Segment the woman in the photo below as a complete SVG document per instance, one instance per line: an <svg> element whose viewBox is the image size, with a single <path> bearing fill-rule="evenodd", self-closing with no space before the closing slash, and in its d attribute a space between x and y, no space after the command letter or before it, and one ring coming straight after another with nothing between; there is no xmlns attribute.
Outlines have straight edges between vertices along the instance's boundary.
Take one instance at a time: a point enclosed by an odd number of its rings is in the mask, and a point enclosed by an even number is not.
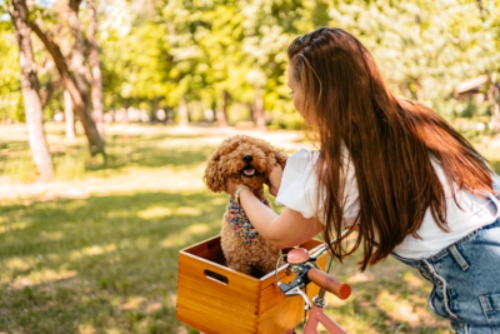
<svg viewBox="0 0 500 334"><path fill-rule="evenodd" d="M364 256L360 263L362 270L392 254L401 261L420 270L421 274L435 285L428 300L432 311L451 320L453 328L460 333L500 333L500 202L498 198L499 181L472 146L457 132L433 111L423 106L394 96L386 87L371 55L357 39L341 29L321 28L294 40L288 49L289 62L288 75L295 108L316 131L319 139L319 150L312 152L302 150L291 156L284 171L276 166L269 178L270 193L277 196L277 202L286 205L280 216L265 206L245 186L228 182L226 192L237 197L258 232L277 247L286 248L303 243L323 231L328 242L346 228L358 229L358 236L353 249L345 250L345 239L332 243L329 251L340 260L362 246Z"/></svg>

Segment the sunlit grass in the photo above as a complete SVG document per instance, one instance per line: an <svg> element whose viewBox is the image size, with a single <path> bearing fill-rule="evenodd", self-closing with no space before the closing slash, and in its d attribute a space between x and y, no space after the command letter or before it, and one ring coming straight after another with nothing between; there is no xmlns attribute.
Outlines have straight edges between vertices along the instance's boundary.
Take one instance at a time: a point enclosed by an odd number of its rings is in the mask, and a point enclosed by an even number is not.
<svg viewBox="0 0 500 334"><path fill-rule="evenodd" d="M44 268L36 271L32 271L27 275L21 275L17 276L15 280L11 284L11 288L18 289L29 286L39 286L44 284L51 283L64 280L75 277L77 276L77 272L73 270L67 270L63 268L58 268L57 270L47 269L49 268Z"/></svg>
<svg viewBox="0 0 500 334"><path fill-rule="evenodd" d="M85 257L89 257L96 256L109 253L116 251L117 247L115 244L109 244L107 245L94 245L87 247L85 247L79 250L74 250L69 254L69 258L73 261L81 260Z"/></svg>
<svg viewBox="0 0 500 334"><path fill-rule="evenodd" d="M0 234L3 233L9 232L15 230L21 230L29 226L29 224L25 222L7 222L0 224Z"/></svg>
<svg viewBox="0 0 500 334"><path fill-rule="evenodd" d="M209 193L202 180L206 161L221 141L235 132L183 132L174 128L152 126L116 125L107 129L108 162L103 164L88 157L85 141L81 137L74 143L66 142L61 125L48 124L49 141L54 153L58 180L45 184L24 184L37 176L29 157L25 128L21 126L3 127L0 133L1 147L0 172L0 333L195 333L175 319L178 251L183 248L218 234L228 195ZM342 265L335 265L331 273L353 286L353 296L342 302L329 294L327 312L350 333L450 333L449 323L431 314L426 305L426 298L431 286L419 276L418 272L391 259L362 273L356 269L360 254L356 254ZM306 144L295 133L251 133L291 152ZM486 141L478 141L478 148L491 159L495 168L500 168L500 150ZM24 167L16 177L16 166Z"/></svg>
<svg viewBox="0 0 500 334"><path fill-rule="evenodd" d="M5 210L12 216L21 216L33 222L29 228L7 232L2 240L2 250L0 254L2 298L0 308L9 311L0 313L0 327L29 333L34 332L68 333L81 331L80 324L86 323L99 331L113 329L123 333L149 332L149 328L157 328L159 333L175 333L180 324L175 321L175 305L170 302L169 295L175 291L176 283L177 254L179 249L217 234L224 204L196 207L196 203L210 202L212 196L205 193L194 193L182 195L167 193L135 193L104 196L91 196L85 200L57 200L42 202L34 202L28 206L20 206L15 210ZM136 308L123 307L132 296L145 301ZM18 311L25 309L27 313L26 317L20 316ZM163 205L165 210L159 210Z"/></svg>

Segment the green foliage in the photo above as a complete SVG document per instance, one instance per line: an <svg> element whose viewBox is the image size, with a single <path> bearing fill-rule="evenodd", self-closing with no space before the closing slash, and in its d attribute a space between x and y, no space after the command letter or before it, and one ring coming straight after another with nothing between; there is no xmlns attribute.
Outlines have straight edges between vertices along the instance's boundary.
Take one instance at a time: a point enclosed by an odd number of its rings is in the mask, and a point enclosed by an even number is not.
<svg viewBox="0 0 500 334"><path fill-rule="evenodd" d="M332 18L331 24L345 29L358 36L379 61L379 65L391 85L399 94L428 105L447 117L452 118L456 110L456 101L452 95L456 85L465 79L476 77L489 71L499 71L499 53L493 37L499 32L491 26L491 22L483 22L476 1L459 1L437 2L429 0L419 0L389 3L381 0L368 2L359 0L348 4L340 2L330 11ZM498 13L491 13L492 17L498 17Z"/></svg>
<svg viewBox="0 0 500 334"><path fill-rule="evenodd" d="M25 119L23 108L24 108L20 84L19 51L11 22L9 21L0 20L0 107L0 120L4 120L9 119L15 121L24 121ZM7 15L6 19L10 19Z"/></svg>
<svg viewBox="0 0 500 334"><path fill-rule="evenodd" d="M390 85L396 93L430 106L449 119L453 119L468 102L457 102L453 95L454 87L463 80L486 73L496 78L499 70L498 23L499 19L498 8L491 6L481 15L477 2L461 0L437 3L429 0L418 0L401 2L367 1L334 2L330 3L313 1L263 1L256 0L223 2L213 1L171 1L161 10L161 19L172 24L169 34L171 58L164 58L172 63L167 67L171 70L166 78L173 83L165 97L165 104L175 105L181 95L200 100L207 106L221 106L223 91L229 92L231 103L252 104L258 91L263 94L265 108L273 126L295 127L296 123L293 116L294 112L289 100L286 82L286 48L294 37L321 26L329 25L344 28L360 38L375 55ZM488 106L482 105L475 109L478 115L483 114Z"/></svg>
<svg viewBox="0 0 500 334"><path fill-rule="evenodd" d="M500 78L500 7L491 2L480 2L473 0L452 0L437 2L430 0L391 1L377 0L324 1L306 0L234 0L150 1L143 3L112 0L100 9L99 36L103 74L104 98L106 109L117 109L130 106L143 108L176 110L181 98L197 108L191 118L199 120L199 109L222 109L227 93L229 106L247 105L248 110L261 95L269 124L275 127L295 127L297 123L288 93L286 70L287 63L286 48L295 37L322 26L336 26L349 31L359 38L374 55L392 90L398 94L430 106L450 120L459 115L468 115L473 118L489 113L493 102L500 99L498 93L484 103L472 106L468 100L456 101L454 94L455 87L464 80L486 74L497 84ZM18 76L17 51L9 21L0 21L0 59L5 66L1 68L0 89L0 119L10 118L20 120L22 108ZM51 26L57 23L55 7L35 7L30 17L40 17ZM62 94L57 91L45 112L51 117L55 109L61 109ZM58 76L52 68L40 74L42 87ZM46 52L38 47L36 51L38 61L45 64ZM86 9L82 8L82 23L87 24ZM481 93L488 94L489 84L481 87Z"/></svg>

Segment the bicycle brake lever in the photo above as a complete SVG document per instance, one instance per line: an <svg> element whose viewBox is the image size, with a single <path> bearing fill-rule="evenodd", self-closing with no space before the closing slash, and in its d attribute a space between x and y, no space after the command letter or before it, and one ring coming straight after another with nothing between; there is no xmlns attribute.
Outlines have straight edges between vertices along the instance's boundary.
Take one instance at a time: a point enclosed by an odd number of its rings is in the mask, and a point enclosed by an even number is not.
<svg viewBox="0 0 500 334"><path fill-rule="evenodd" d="M297 287L302 288L300 287L305 287L310 281L307 276L307 272L308 272L310 268L308 267L303 267L301 271L300 272L291 283L287 284L281 282L280 281L278 285L281 291L286 294L291 290Z"/></svg>
<svg viewBox="0 0 500 334"><path fill-rule="evenodd" d="M300 296L304 299L305 303L305 310L310 312L311 305L307 295L303 292L301 288L305 287L310 281L307 276L307 272L309 271L310 267L304 267L301 271L290 284L287 284L279 282L278 285L280 289L285 295L290 296Z"/></svg>

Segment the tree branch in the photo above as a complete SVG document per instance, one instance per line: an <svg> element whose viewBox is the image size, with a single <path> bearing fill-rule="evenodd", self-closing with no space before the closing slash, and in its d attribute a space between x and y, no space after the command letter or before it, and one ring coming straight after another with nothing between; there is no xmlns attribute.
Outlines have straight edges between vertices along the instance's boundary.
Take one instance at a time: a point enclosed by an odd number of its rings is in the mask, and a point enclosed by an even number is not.
<svg viewBox="0 0 500 334"><path fill-rule="evenodd" d="M57 69L66 87L70 93L76 104L82 104L83 102L82 98L77 88L75 81L68 68L65 59L59 46L53 39L50 34L42 30L41 26L41 22L37 22L29 21L29 24L32 30L42 42L45 46L51 55L54 60Z"/></svg>

